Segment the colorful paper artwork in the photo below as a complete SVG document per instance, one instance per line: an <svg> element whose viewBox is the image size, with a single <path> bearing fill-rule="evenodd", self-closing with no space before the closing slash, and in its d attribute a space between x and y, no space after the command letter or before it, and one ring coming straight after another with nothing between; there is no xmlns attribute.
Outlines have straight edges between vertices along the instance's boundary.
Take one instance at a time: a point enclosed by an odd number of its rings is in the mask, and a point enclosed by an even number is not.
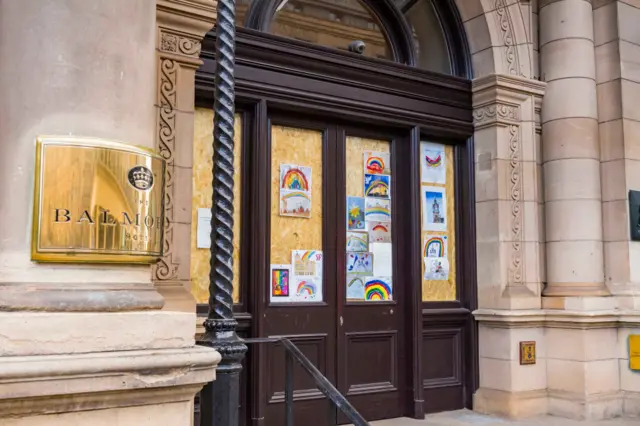
<svg viewBox="0 0 640 426"><path fill-rule="evenodd" d="M366 230L365 219L365 200L363 197L347 196L347 229L351 231L354 230Z"/></svg>
<svg viewBox="0 0 640 426"><path fill-rule="evenodd" d="M295 296L295 301L322 301L322 290L321 286L322 280L315 277L303 278L296 277L295 282L295 287L296 291Z"/></svg>
<svg viewBox="0 0 640 426"><path fill-rule="evenodd" d="M323 255L322 251L318 251L292 250L292 263L293 273L296 277L303 276L322 276L323 270Z"/></svg>
<svg viewBox="0 0 640 426"><path fill-rule="evenodd" d="M369 252L369 242L368 233L364 232L351 232L347 232L346 248L347 252Z"/></svg>
<svg viewBox="0 0 640 426"><path fill-rule="evenodd" d="M347 274L372 275L373 271L373 261L374 261L372 253L347 253L346 260L346 270Z"/></svg>
<svg viewBox="0 0 640 426"><path fill-rule="evenodd" d="M390 154L388 153L365 151L364 154L364 170L365 174L376 174L387 175L391 174Z"/></svg>
<svg viewBox="0 0 640 426"><path fill-rule="evenodd" d="M392 281L390 277L372 277L367 279L364 292L366 301L388 301L393 300L392 295Z"/></svg>
<svg viewBox="0 0 640 426"><path fill-rule="evenodd" d="M425 266L424 271L424 280L448 280L449 272L449 263L447 258L443 257L428 257L424 259Z"/></svg>
<svg viewBox="0 0 640 426"><path fill-rule="evenodd" d="M302 166L283 164L280 165L280 215L305 218L311 217L311 168Z"/></svg>
<svg viewBox="0 0 640 426"><path fill-rule="evenodd" d="M364 192L366 197L372 197L390 199L390 176L386 175L381 175L365 174L364 179Z"/></svg>
<svg viewBox="0 0 640 426"><path fill-rule="evenodd" d="M446 208L446 203L445 188L441 187L424 186L421 188L422 202L423 230L432 231L447 231Z"/></svg>
<svg viewBox="0 0 640 426"><path fill-rule="evenodd" d="M429 183L446 184L446 161L444 145L427 142L421 142L421 181L424 183Z"/></svg>
<svg viewBox="0 0 640 426"><path fill-rule="evenodd" d="M347 300L364 300L365 294L365 278L360 276L354 275L347 275L347 281L346 290Z"/></svg>
<svg viewBox="0 0 640 426"><path fill-rule="evenodd" d="M391 200L368 197L365 200L365 218L367 221L390 222L391 220Z"/></svg>
<svg viewBox="0 0 640 426"><path fill-rule="evenodd" d="M286 302L290 301L291 292L290 287L292 278L291 271L291 265L286 265L272 264L270 267L270 300L273 302Z"/></svg>
<svg viewBox="0 0 640 426"><path fill-rule="evenodd" d="M369 234L369 239L370 243L392 243L391 232L391 222L380 222L370 221L372 222L367 222L367 226Z"/></svg>
<svg viewBox="0 0 640 426"><path fill-rule="evenodd" d="M426 235L426 239L424 240L423 251L423 257L447 257L448 249L448 240L447 236L439 235Z"/></svg>

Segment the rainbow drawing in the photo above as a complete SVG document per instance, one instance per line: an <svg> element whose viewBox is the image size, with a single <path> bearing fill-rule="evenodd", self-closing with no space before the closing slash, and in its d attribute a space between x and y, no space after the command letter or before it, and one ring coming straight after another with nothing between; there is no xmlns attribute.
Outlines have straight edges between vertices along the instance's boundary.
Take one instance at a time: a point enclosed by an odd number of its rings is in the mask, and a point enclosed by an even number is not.
<svg viewBox="0 0 640 426"><path fill-rule="evenodd" d="M364 300L364 290L365 284L362 278L358 277L354 277L348 282L346 291L347 299L354 300Z"/></svg>
<svg viewBox="0 0 640 426"><path fill-rule="evenodd" d="M387 227L382 224L376 224L372 229L372 231L377 232L389 233Z"/></svg>
<svg viewBox="0 0 640 426"><path fill-rule="evenodd" d="M292 191L294 192L289 192L282 196L283 201L284 200L299 197L303 198L306 200L310 201L310 198L308 194L304 192L298 191Z"/></svg>
<svg viewBox="0 0 640 426"><path fill-rule="evenodd" d="M445 257L445 241L443 237L434 236L428 239L425 244L424 249L423 257Z"/></svg>
<svg viewBox="0 0 640 426"><path fill-rule="evenodd" d="M365 287L365 300L370 301L383 301L392 300L392 294L391 283L379 278L372 278L366 282Z"/></svg>
<svg viewBox="0 0 640 426"><path fill-rule="evenodd" d="M390 184L389 176L385 175L375 175L365 174L365 181L364 179L365 187L365 195L368 197L389 198L390 194L389 188Z"/></svg>
<svg viewBox="0 0 640 426"><path fill-rule="evenodd" d="M383 206L375 206L373 207L367 208L365 214L366 217L375 216L382 216L386 218L390 218L391 216L389 209Z"/></svg>
<svg viewBox="0 0 640 426"><path fill-rule="evenodd" d="M366 162L365 167L366 165L366 172L372 174L382 174L385 168L385 164L383 159L379 157L369 157Z"/></svg>
<svg viewBox="0 0 640 426"><path fill-rule="evenodd" d="M437 156L433 157L429 156L430 155L425 155L425 158L427 167L439 167L442 163L442 157L441 153L437 153Z"/></svg>
<svg viewBox="0 0 640 426"><path fill-rule="evenodd" d="M320 252L314 251L305 251L300 257L300 259L304 261L308 261L309 260L314 261L318 260L316 254Z"/></svg>
<svg viewBox="0 0 640 426"><path fill-rule="evenodd" d="M306 295L311 297L315 295L317 291L317 287L313 281L309 281L303 280L298 283L297 290L297 295L302 296Z"/></svg>
<svg viewBox="0 0 640 426"><path fill-rule="evenodd" d="M301 169L296 166L286 166L291 167L284 174L282 178L281 188L291 190L305 191L309 191L309 183L307 178L305 174Z"/></svg>

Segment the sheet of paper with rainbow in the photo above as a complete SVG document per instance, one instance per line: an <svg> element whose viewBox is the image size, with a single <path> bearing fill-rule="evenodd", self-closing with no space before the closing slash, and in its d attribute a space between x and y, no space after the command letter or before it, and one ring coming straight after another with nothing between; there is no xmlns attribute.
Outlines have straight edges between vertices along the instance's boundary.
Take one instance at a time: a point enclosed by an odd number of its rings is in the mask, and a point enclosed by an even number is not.
<svg viewBox="0 0 640 426"><path fill-rule="evenodd" d="M347 300L364 300L365 292L365 278L357 275L347 275L346 296Z"/></svg>
<svg viewBox="0 0 640 426"><path fill-rule="evenodd" d="M292 280L291 271L291 265L271 264L270 267L270 301L279 303L290 301L291 291L290 293L291 278Z"/></svg>
<svg viewBox="0 0 640 426"><path fill-rule="evenodd" d="M319 302L323 300L322 287L322 280L317 277L307 277L303 278L295 278L295 294L293 298L295 302Z"/></svg>
<svg viewBox="0 0 640 426"><path fill-rule="evenodd" d="M444 146L445 145L422 141L421 144L421 181L424 183L431 183L446 184L446 159Z"/></svg>
<svg viewBox="0 0 640 426"><path fill-rule="evenodd" d="M390 277L371 277L366 280L365 286L365 301L388 301L393 300L392 295L392 281Z"/></svg>
<svg viewBox="0 0 640 426"><path fill-rule="evenodd" d="M323 273L323 255L322 251L316 250L292 250L292 274L297 277L303 277L314 276L321 277Z"/></svg>
<svg viewBox="0 0 640 426"><path fill-rule="evenodd" d="M423 230L430 231L447 231L447 213L445 188L441 187L427 186L421 186L422 210Z"/></svg>
<svg viewBox="0 0 640 426"><path fill-rule="evenodd" d="M358 232L348 231L346 241L346 252L369 252L369 240L367 232Z"/></svg>
<svg viewBox="0 0 640 426"><path fill-rule="evenodd" d="M387 222L391 222L391 200L370 197L366 197L365 202L365 219L368 221Z"/></svg>
<svg viewBox="0 0 640 426"><path fill-rule="evenodd" d="M365 217L365 201L364 197L347 196L346 204L347 214L347 230L353 231L354 230L366 230Z"/></svg>
<svg viewBox="0 0 640 426"><path fill-rule="evenodd" d="M372 275L373 271L373 261L374 261L372 253L346 253L346 270L347 274Z"/></svg>
<svg viewBox="0 0 640 426"><path fill-rule="evenodd" d="M391 177L388 175L380 175L364 174L364 192L366 197L372 197L388 199L390 198L390 184Z"/></svg>
<svg viewBox="0 0 640 426"><path fill-rule="evenodd" d="M427 258L424 258L425 267L424 268L424 280L433 280L444 281L448 280L449 274L449 263L447 258L443 257L431 257Z"/></svg>
<svg viewBox="0 0 640 426"><path fill-rule="evenodd" d="M311 173L312 169L308 167L296 165L282 164L280 166L280 189L311 192Z"/></svg>
<svg viewBox="0 0 640 426"><path fill-rule="evenodd" d="M306 218L311 218L311 204L310 193L302 191L292 191L281 189L280 194L280 216L288 216Z"/></svg>
<svg viewBox="0 0 640 426"><path fill-rule="evenodd" d="M391 222L383 222L371 221L367 223L367 229L369 233L369 239L370 243L392 243L391 228Z"/></svg>
<svg viewBox="0 0 640 426"><path fill-rule="evenodd" d="M376 174L391 175L390 153L366 151L364 153L364 174Z"/></svg>
<svg viewBox="0 0 640 426"><path fill-rule="evenodd" d="M426 235L423 246L423 258L432 257L447 257L448 249L448 237L443 235Z"/></svg>

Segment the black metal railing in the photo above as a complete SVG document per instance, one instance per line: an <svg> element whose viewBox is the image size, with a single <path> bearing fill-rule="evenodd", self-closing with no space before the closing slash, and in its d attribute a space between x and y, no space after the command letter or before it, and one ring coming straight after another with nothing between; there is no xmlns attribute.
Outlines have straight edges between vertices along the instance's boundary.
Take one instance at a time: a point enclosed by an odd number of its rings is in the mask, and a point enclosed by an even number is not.
<svg viewBox="0 0 640 426"><path fill-rule="evenodd" d="M334 406L344 414L351 422L355 426L369 426L369 424L348 401L317 368L299 349L296 345L286 338L280 337L272 338L250 338L244 339L244 344L281 343L285 351L285 426L294 426L294 420L293 398L294 394L293 383L294 377L294 361L296 361L311 377L322 394L324 394L329 402L330 414L330 426L335 426L337 421L333 408Z"/></svg>

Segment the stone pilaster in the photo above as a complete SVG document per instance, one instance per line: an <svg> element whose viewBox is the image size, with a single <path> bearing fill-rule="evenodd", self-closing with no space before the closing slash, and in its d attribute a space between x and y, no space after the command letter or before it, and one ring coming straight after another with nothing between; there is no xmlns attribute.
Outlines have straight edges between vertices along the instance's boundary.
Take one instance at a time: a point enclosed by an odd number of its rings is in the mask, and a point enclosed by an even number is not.
<svg viewBox="0 0 640 426"><path fill-rule="evenodd" d="M588 0L561 0L542 3L540 9L540 39L542 79L548 84L542 110L546 232L547 276L547 285L544 296L601 296L609 294L603 280L602 210L598 136L598 118L596 92L592 5Z"/></svg>
<svg viewBox="0 0 640 426"><path fill-rule="evenodd" d="M153 282L165 299L165 310L195 312L195 301L190 292L190 246L192 207L192 188L195 78L195 72L202 62L199 58L202 37L213 27L215 19L215 2L206 0L159 0L157 7L157 88L155 105L157 118L156 137L156 148L168 163L166 181L166 204L165 255L153 270Z"/></svg>
<svg viewBox="0 0 640 426"><path fill-rule="evenodd" d="M539 119L540 102L546 85L535 80L509 75L490 75L473 81L473 91L475 135L477 244L478 282L479 306L483 308L508 309L526 309L539 308L543 266L544 247L541 236L540 219L542 211L540 190Z"/></svg>

